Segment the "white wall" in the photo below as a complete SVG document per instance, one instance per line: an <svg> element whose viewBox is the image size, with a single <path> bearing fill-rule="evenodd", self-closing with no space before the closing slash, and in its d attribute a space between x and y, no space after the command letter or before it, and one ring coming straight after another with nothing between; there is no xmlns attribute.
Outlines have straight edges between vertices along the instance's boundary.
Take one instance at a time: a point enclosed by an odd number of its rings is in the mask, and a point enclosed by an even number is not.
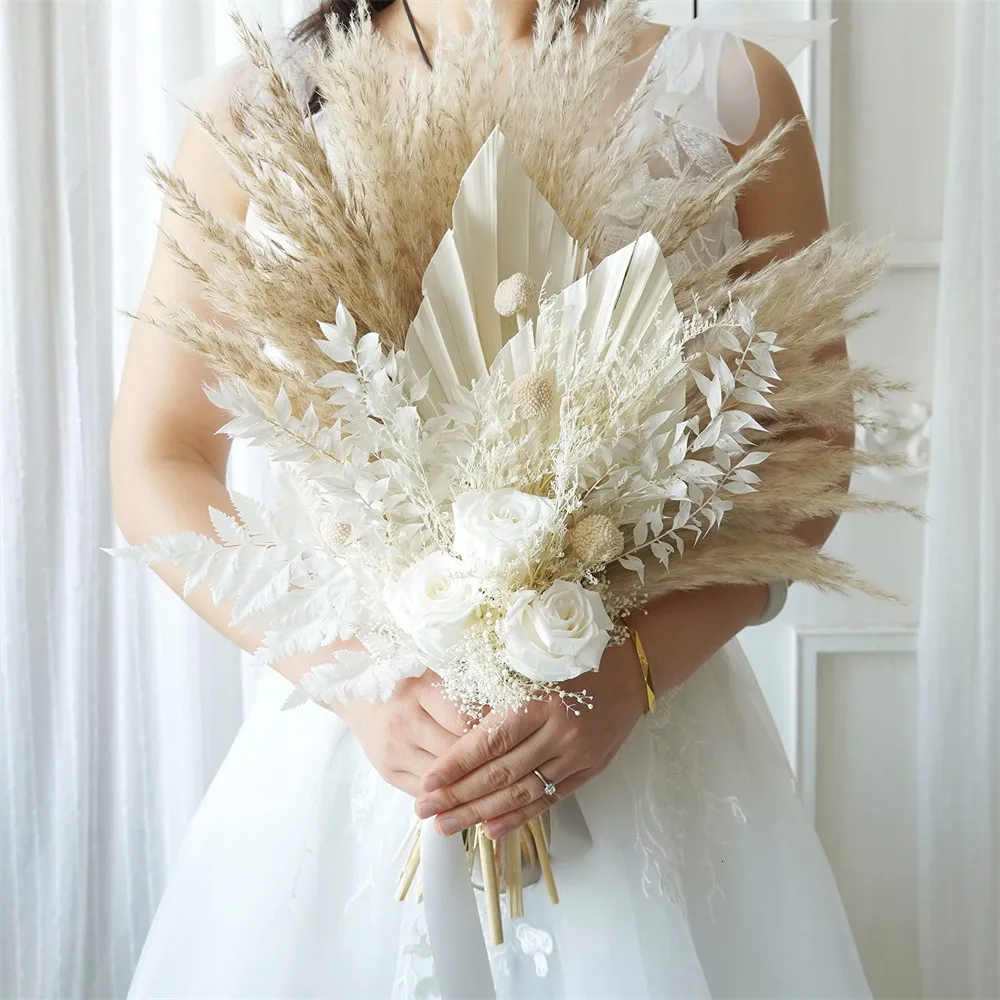
<svg viewBox="0 0 1000 1000"><path fill-rule="evenodd" d="M921 572L921 526L900 514L844 518L829 542L829 551L856 564L869 579L903 599L900 605L859 597L827 597L794 587L785 613L774 624L744 633L744 641L776 718L841 889L871 984L877 998L920 996L916 927L916 819L915 640ZM826 172L832 224L847 224L875 238L891 237L890 269L870 302L880 313L848 344L853 358L913 382L917 401L929 400L951 66L952 3L947 0L834 0L830 3L775 3L746 4L772 10L804 6L837 19L827 51L820 48L805 71L807 104L822 153L830 137ZM920 505L924 481L919 475L882 481L866 475L855 478L854 489Z"/></svg>

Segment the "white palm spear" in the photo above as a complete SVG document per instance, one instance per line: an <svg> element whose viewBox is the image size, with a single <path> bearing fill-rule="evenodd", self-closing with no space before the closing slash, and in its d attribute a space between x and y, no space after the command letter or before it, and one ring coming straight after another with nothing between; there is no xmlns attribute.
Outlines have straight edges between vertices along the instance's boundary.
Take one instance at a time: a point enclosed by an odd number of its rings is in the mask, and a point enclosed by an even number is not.
<svg viewBox="0 0 1000 1000"><path fill-rule="evenodd" d="M501 130L495 129L472 161L460 185L453 210L453 223L430 261L422 284L423 300L407 334L405 349L417 376L430 375L424 413L445 403L461 403L461 391L493 371L501 371L508 383L537 370L537 357L552 360L556 377L580 358L595 364L606 358L625 364L637 354L655 358L678 350L676 312L666 265L656 239L647 233L590 270L587 252L568 233L559 218L515 159ZM552 294L537 321L517 328L517 319L499 315L493 301L499 283L515 274L525 274L535 287Z"/></svg>

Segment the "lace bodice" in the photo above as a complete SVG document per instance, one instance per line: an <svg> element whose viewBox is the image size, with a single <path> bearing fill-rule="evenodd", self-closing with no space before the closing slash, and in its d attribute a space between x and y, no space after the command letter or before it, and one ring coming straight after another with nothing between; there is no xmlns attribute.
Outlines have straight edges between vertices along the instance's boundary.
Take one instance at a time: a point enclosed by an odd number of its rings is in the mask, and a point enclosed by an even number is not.
<svg viewBox="0 0 1000 1000"><path fill-rule="evenodd" d="M639 235L639 223L661 186L673 186L683 170L688 179L711 176L731 165L733 161L721 140L692 126L678 123L666 141L659 154L647 163L647 174L620 188L614 201L607 206L608 223L604 239L596 253L600 260L629 243ZM715 216L692 237L684 250L667 258L668 271L673 275L684 274L694 262L709 264L737 245L741 239L738 227L735 199L731 197ZM662 197L657 197L655 203L662 203Z"/></svg>

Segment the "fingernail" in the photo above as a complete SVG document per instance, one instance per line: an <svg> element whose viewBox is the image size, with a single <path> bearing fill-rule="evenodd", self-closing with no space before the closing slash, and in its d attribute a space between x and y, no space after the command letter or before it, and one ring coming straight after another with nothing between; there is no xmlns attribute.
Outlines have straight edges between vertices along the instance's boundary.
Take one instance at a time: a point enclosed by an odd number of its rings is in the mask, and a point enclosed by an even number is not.
<svg viewBox="0 0 1000 1000"><path fill-rule="evenodd" d="M439 810L438 804L432 800L428 799L423 801L419 800L416 805L416 815L421 819L426 819L436 814Z"/></svg>
<svg viewBox="0 0 1000 1000"><path fill-rule="evenodd" d="M501 823L494 825L487 825L486 830L489 839L495 841L499 839L503 834L507 832L507 827Z"/></svg>
<svg viewBox="0 0 1000 1000"><path fill-rule="evenodd" d="M440 774L433 772L429 772L423 780L423 786L426 792L431 792L436 791L445 785L445 782Z"/></svg>
<svg viewBox="0 0 1000 1000"><path fill-rule="evenodd" d="M448 836L455 834L460 830L461 826L460 821L454 818L446 818L438 821L437 825L441 834Z"/></svg>

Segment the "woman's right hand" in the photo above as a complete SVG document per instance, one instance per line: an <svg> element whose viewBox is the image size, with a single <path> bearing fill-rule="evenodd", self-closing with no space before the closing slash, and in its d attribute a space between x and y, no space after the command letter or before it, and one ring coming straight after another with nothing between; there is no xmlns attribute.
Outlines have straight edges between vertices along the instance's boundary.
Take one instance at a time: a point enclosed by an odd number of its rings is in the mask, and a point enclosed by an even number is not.
<svg viewBox="0 0 1000 1000"><path fill-rule="evenodd" d="M413 797L421 793L423 776L432 768L439 756L447 751L470 726L454 705L442 698L438 675L428 669L421 677L400 680L390 700L383 702L356 701L329 706L349 724L369 761L385 780Z"/></svg>

